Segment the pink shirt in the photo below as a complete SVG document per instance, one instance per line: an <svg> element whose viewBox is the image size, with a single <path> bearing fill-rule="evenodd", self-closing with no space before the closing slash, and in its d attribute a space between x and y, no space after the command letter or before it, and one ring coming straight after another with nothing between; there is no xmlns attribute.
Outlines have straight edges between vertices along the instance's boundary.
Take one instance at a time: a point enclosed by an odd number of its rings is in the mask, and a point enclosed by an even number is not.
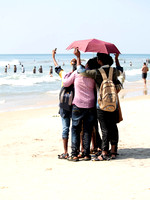
<svg viewBox="0 0 150 200"><path fill-rule="evenodd" d="M80 108L91 108L95 106L95 97L94 93L95 83L94 79L88 78L81 75L76 72L78 71L74 71L69 77L64 77L63 84L64 87L67 87L71 85L72 84L74 84L75 91L75 95L73 100L73 104Z"/></svg>

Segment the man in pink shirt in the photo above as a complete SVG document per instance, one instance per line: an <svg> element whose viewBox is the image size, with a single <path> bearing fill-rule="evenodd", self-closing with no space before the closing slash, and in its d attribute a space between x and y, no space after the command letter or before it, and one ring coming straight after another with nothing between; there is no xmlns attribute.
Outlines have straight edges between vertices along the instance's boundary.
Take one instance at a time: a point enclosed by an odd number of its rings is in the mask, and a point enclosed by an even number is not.
<svg viewBox="0 0 150 200"><path fill-rule="evenodd" d="M83 121L83 140L84 156L84 160L89 160L91 159L90 154L90 148L91 136L93 128L95 117L95 96L94 92L95 88L95 82L93 79L85 77L84 77L76 72L78 71L74 71L70 76L70 77L64 79L63 82L64 87L68 87L72 84L74 84L75 93L74 95L72 113L72 137L71 146L72 150L71 154L73 154L67 159L70 161L78 161L79 148L80 144L80 135L82 124Z"/></svg>

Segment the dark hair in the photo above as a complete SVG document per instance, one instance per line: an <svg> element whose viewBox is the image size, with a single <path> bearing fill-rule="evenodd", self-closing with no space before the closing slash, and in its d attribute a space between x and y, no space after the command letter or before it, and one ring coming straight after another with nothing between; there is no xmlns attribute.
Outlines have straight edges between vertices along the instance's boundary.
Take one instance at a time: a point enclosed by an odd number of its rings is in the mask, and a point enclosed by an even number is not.
<svg viewBox="0 0 150 200"><path fill-rule="evenodd" d="M87 63L88 64L88 68L91 69L95 69L100 68L100 66L97 61L97 57L95 57L90 59L89 59Z"/></svg>
<svg viewBox="0 0 150 200"><path fill-rule="evenodd" d="M77 61L74 57L70 62L72 66L72 71L75 71L77 68Z"/></svg>
<svg viewBox="0 0 150 200"><path fill-rule="evenodd" d="M76 65L77 63L77 61L74 57L71 61L72 66L73 65Z"/></svg>
<svg viewBox="0 0 150 200"><path fill-rule="evenodd" d="M72 65L73 69L71 70L75 71L77 69L77 65L76 64Z"/></svg>
<svg viewBox="0 0 150 200"><path fill-rule="evenodd" d="M103 64L103 65L107 65L111 66L113 63L114 62L112 58L109 54L101 53L97 53L97 57L99 61L100 60Z"/></svg>

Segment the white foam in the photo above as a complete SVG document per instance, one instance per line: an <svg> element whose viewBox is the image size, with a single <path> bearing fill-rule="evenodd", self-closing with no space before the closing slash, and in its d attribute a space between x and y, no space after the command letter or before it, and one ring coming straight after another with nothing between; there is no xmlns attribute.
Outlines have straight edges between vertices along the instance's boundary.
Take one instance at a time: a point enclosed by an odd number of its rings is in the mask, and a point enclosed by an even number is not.
<svg viewBox="0 0 150 200"><path fill-rule="evenodd" d="M142 73L141 69L134 69L130 70L127 70L125 71L125 75L131 76L135 76L139 74L143 74Z"/></svg>
<svg viewBox="0 0 150 200"><path fill-rule="evenodd" d="M3 60L5 61L0 61L0 66L5 66L9 64L11 66L12 65L16 65L20 64L20 61L16 59L10 61L6 60L7 61Z"/></svg>
<svg viewBox="0 0 150 200"><path fill-rule="evenodd" d="M0 79L0 85L4 85L19 86L31 86L35 84L45 83L49 83L54 82L58 80L61 80L56 77L50 77L49 75L45 76L40 76L42 77L37 76L31 77L27 75L23 74L19 75L21 74L12 74L11 76L7 76Z"/></svg>
<svg viewBox="0 0 150 200"><path fill-rule="evenodd" d="M7 101L4 100L0 100L0 104L3 104Z"/></svg>

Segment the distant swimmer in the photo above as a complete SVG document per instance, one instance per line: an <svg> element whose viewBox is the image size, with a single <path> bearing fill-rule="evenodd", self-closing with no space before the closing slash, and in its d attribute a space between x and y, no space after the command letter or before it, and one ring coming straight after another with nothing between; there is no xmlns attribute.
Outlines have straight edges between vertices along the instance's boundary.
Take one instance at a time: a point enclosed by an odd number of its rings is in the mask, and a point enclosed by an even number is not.
<svg viewBox="0 0 150 200"><path fill-rule="evenodd" d="M144 62L142 68L142 76L144 83L145 88L146 87L146 83L147 73L149 70L146 64L146 62Z"/></svg>
<svg viewBox="0 0 150 200"><path fill-rule="evenodd" d="M39 73L43 73L42 65L41 67L40 65L39 72Z"/></svg>
<svg viewBox="0 0 150 200"><path fill-rule="evenodd" d="M146 62L149 63L150 63L150 59L147 59Z"/></svg>
<svg viewBox="0 0 150 200"><path fill-rule="evenodd" d="M34 66L33 71L34 75L36 72L36 66Z"/></svg>
<svg viewBox="0 0 150 200"><path fill-rule="evenodd" d="M50 77L53 77L53 68L54 67L50 66L50 73L49 71Z"/></svg>
<svg viewBox="0 0 150 200"><path fill-rule="evenodd" d="M17 68L15 64L14 66L14 73L18 72L17 71Z"/></svg>
<svg viewBox="0 0 150 200"><path fill-rule="evenodd" d="M132 66L132 62L130 62L130 66Z"/></svg>
<svg viewBox="0 0 150 200"><path fill-rule="evenodd" d="M5 67L5 73L7 73L7 64Z"/></svg>
<svg viewBox="0 0 150 200"><path fill-rule="evenodd" d="M23 65L22 66L22 73L25 73L25 69Z"/></svg>

